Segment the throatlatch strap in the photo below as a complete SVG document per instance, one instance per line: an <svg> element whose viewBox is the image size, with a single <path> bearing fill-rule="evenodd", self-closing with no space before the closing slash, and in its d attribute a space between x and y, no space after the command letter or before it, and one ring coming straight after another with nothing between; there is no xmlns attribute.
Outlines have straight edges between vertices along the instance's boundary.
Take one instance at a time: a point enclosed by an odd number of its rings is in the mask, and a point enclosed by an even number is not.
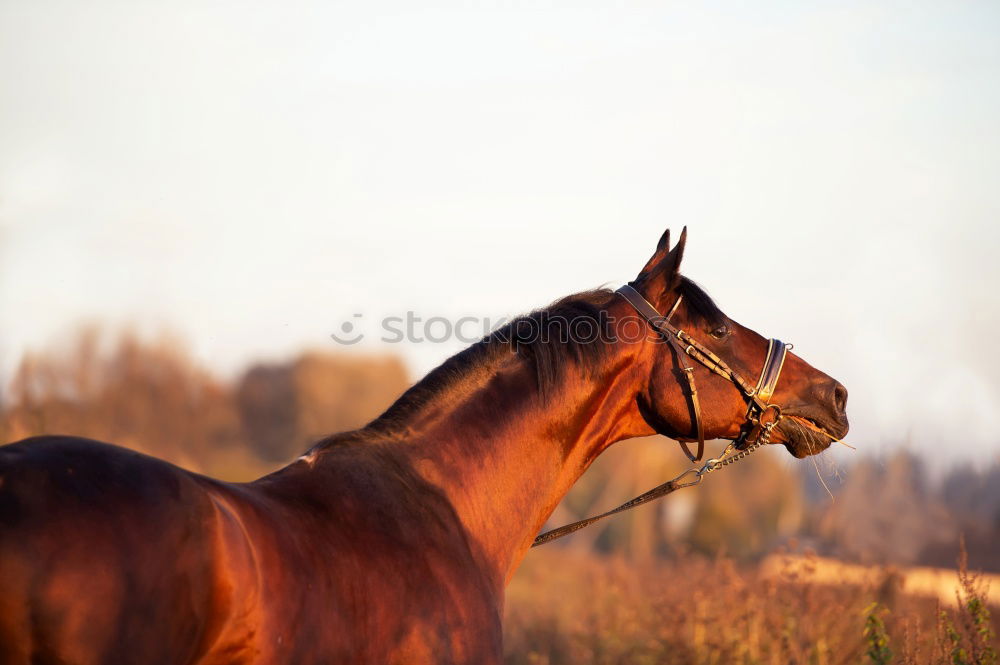
<svg viewBox="0 0 1000 665"><path fill-rule="evenodd" d="M696 462L703 458L705 446L704 433L700 410L700 403L694 376L694 367L683 361L690 354L679 341L668 321L677 309L683 297L679 294L666 316L662 316L632 285L624 285L617 290L649 323L657 331L668 341L675 352L681 370L686 378L687 384L686 394L690 401L692 413L694 435L698 441L697 455L692 453L686 441L677 440L689 461Z"/></svg>
<svg viewBox="0 0 1000 665"><path fill-rule="evenodd" d="M693 366L681 369L687 378L688 386L688 393L693 411L693 416L698 444L697 455L693 455L686 442L678 440L684 452L691 462L695 462L699 461L703 458L705 446L705 441L702 420L700 416L700 404L697 390L693 374Z"/></svg>

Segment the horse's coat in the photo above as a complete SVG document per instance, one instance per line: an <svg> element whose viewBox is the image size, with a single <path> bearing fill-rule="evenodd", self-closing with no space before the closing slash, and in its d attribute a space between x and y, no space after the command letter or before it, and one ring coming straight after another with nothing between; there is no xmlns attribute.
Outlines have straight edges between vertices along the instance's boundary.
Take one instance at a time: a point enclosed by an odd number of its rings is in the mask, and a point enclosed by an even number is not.
<svg viewBox="0 0 1000 665"><path fill-rule="evenodd" d="M617 440L656 433L690 440L692 423L670 347L651 338L591 342L527 339L522 323L545 319L536 313L457 355L410 390L385 414L362 430L329 437L285 468L249 484L223 483L116 446L72 437L46 436L0 447L0 664L67 663L221 664L226 663L498 663L501 659L501 618L504 587L555 505L599 454ZM760 371L766 342L758 335L727 319L678 270L685 238L671 251L667 233L634 285L659 308L680 288L698 291L676 312L675 321L749 375ZM816 425L839 437L847 430L844 387L790 353L776 398L793 417L783 420L775 438L797 456L821 451L829 442L814 432ZM698 370L707 437L734 437L746 410L741 396L720 377ZM540 314L574 313L587 319L630 317L629 305L609 292L599 291L568 298ZM721 319L729 328L724 338L711 337Z"/></svg>

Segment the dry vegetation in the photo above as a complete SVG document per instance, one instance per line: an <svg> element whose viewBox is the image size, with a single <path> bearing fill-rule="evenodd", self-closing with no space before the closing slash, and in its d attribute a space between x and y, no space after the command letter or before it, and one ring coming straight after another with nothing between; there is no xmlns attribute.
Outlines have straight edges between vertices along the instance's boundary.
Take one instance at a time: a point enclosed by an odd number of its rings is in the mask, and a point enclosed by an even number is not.
<svg viewBox="0 0 1000 665"><path fill-rule="evenodd" d="M621 516L530 554L508 590L507 662L582 665L589 663L996 663L996 608L988 608L980 579L963 571L960 598L942 608L937 599L904 594L899 573L881 564L954 566L960 532L968 536L969 561L977 568L1000 571L1000 467L953 470L940 485L930 485L920 460L902 452L889 460L862 459L828 480L838 500L832 503L816 483L813 466L792 463L778 450L758 453L698 488ZM283 363L257 364L232 381L223 381L194 365L174 341L102 336L91 329L57 352L27 356L0 401L0 438L8 442L38 433L70 433L115 442L205 473L233 480L251 479L290 460L323 434L359 427L391 403L409 382L402 364L396 358L305 354ZM565 522L613 505L676 474L683 467L677 453L660 438L623 443L602 456L557 510L552 522ZM855 562L874 572L850 582L844 574L812 575L799 559L775 573L760 561L796 538L825 555Z"/></svg>
<svg viewBox="0 0 1000 665"><path fill-rule="evenodd" d="M819 665L849 663L908 663L997 664L996 620L983 602L983 588L974 575L964 572L962 596L949 607L941 607L936 600L899 594L897 575L887 569L870 585L804 583L791 569L777 578L761 576L754 566L739 566L727 558L708 558L691 553L641 565L620 555L603 556L554 548L532 552L509 589L506 629L507 662L540 665L620 664L811 663Z"/></svg>

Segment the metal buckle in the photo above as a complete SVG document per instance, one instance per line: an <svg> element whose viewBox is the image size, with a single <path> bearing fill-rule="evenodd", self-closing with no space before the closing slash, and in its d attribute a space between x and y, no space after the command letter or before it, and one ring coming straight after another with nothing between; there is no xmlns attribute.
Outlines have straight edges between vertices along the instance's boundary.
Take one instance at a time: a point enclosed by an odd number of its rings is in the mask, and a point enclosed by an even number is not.
<svg viewBox="0 0 1000 665"><path fill-rule="evenodd" d="M783 416L781 409L781 407L776 404L767 404L765 407L757 417L756 422L767 429L771 429L780 421ZM763 422L764 415L773 409L774 411L774 419L767 423Z"/></svg>

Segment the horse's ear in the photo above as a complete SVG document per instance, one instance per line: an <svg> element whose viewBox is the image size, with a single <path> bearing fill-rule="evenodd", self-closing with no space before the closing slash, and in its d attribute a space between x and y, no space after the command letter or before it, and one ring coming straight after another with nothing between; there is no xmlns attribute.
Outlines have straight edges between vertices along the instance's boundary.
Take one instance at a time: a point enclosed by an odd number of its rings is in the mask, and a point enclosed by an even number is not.
<svg viewBox="0 0 1000 665"><path fill-rule="evenodd" d="M687 230L685 226L675 247L670 248L670 235L668 229L662 236L655 252L639 274L635 281L640 284L649 285L651 291L664 292L671 290L677 286L680 278L679 269L683 255L687 234Z"/></svg>
<svg viewBox="0 0 1000 665"><path fill-rule="evenodd" d="M673 279L679 279L679 271L686 244L687 234L687 227L685 226L682 230L677 244L673 249L665 262L665 272L669 270Z"/></svg>
<svg viewBox="0 0 1000 665"><path fill-rule="evenodd" d="M651 258L647 262L637 277L637 281L642 279L650 274L653 270L667 255L670 249L670 231L668 228L660 238L655 251Z"/></svg>

